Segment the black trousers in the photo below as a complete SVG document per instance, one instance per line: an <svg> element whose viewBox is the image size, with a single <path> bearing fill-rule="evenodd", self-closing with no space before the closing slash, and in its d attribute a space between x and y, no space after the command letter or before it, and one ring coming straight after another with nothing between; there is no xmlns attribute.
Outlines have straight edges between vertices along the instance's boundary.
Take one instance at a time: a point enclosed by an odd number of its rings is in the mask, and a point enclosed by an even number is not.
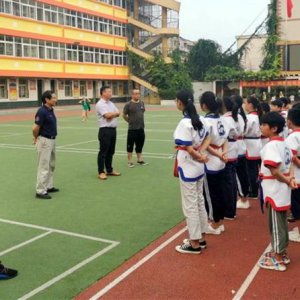
<svg viewBox="0 0 300 300"><path fill-rule="evenodd" d="M143 145L144 147L145 137L145 133L143 128L139 129L131 130L128 130L127 139L127 152L132 154L133 150L135 144L135 149L136 153L142 153Z"/></svg>
<svg viewBox="0 0 300 300"><path fill-rule="evenodd" d="M293 215L296 219L300 219L300 188L296 188L298 189L292 190L291 195L291 211Z"/></svg>
<svg viewBox="0 0 300 300"><path fill-rule="evenodd" d="M218 222L223 219L224 219L226 207L226 201L224 195L224 191L227 189L224 189L224 171L214 174L212 174L206 173L206 177L208 188L208 192L205 184L204 187L204 193L206 205L207 212L210 217L212 214L212 218L214 222ZM211 212L210 210L210 206L212 210Z"/></svg>
<svg viewBox="0 0 300 300"><path fill-rule="evenodd" d="M115 152L116 138L116 128L106 127L101 127L103 128L99 128L98 137L99 143L99 147L100 149L98 155L98 174L103 173L104 173L104 166L107 172L109 173L113 171L112 162L113 156Z"/></svg>
<svg viewBox="0 0 300 300"><path fill-rule="evenodd" d="M248 160L247 158L247 165L249 177L250 188L250 192L249 196L253 197L257 197L258 195L258 184L257 182L259 171L261 160Z"/></svg>
<svg viewBox="0 0 300 300"><path fill-rule="evenodd" d="M236 170L236 166L237 162L227 162L226 165L224 172L223 181L223 185L225 202L226 206L225 213L225 217L230 218L234 218L236 215L237 192L237 183Z"/></svg>
<svg viewBox="0 0 300 300"><path fill-rule="evenodd" d="M236 167L237 176L239 181L240 187L239 185L238 191L240 196L243 197L247 197L249 194L249 177L248 173L247 162L246 157L239 157L238 160Z"/></svg>

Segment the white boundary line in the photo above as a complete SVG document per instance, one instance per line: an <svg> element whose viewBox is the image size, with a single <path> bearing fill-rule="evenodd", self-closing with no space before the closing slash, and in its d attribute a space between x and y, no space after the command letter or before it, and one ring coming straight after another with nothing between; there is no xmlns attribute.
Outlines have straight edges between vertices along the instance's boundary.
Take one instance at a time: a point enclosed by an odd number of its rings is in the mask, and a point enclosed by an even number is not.
<svg viewBox="0 0 300 300"><path fill-rule="evenodd" d="M160 245L147 255L127 270L118 277L111 282L106 286L95 294L88 300L96 300L100 298L117 285L132 273L149 260L163 249L187 230L187 227L185 227L171 237Z"/></svg>
<svg viewBox="0 0 300 300"><path fill-rule="evenodd" d="M44 233L33 238L21 243L10 248L1 252L0 253L0 257L8 253L20 248L29 244L50 234L52 233L52 231L48 231Z"/></svg>
<svg viewBox="0 0 300 300"><path fill-rule="evenodd" d="M70 144L63 145L61 146L57 146L56 149L60 149L62 148L74 146L79 145L90 143L99 141L95 139L93 140L92 140L81 142Z"/></svg>
<svg viewBox="0 0 300 300"><path fill-rule="evenodd" d="M233 298L233 300L240 300L244 295L247 290L256 276L260 268L259 268L257 264L259 260L258 260L250 272L241 286ZM271 250L271 244L269 244L263 253L265 253Z"/></svg>

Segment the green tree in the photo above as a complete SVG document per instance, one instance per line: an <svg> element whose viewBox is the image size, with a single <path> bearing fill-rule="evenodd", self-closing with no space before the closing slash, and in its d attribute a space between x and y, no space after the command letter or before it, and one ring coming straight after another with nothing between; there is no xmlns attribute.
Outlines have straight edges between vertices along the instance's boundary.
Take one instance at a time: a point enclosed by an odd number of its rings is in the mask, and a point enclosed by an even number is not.
<svg viewBox="0 0 300 300"><path fill-rule="evenodd" d="M221 64L222 55L221 46L214 41L206 39L200 39L194 46L191 50L189 54L187 63L191 76L193 80L198 80L203 81L205 77L207 70L214 66Z"/></svg>

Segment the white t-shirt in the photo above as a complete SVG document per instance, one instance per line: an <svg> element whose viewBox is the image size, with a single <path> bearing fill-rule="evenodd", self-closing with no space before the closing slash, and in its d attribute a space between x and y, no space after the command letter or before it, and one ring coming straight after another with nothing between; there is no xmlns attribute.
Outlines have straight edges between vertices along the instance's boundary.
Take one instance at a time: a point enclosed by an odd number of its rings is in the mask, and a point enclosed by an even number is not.
<svg viewBox="0 0 300 300"><path fill-rule="evenodd" d="M288 136L286 140L285 140L287 145L291 148L293 155L299 158L300 156L300 130L295 130ZM299 189L300 187L300 168L298 167L294 164L294 174L296 182L298 186Z"/></svg>
<svg viewBox="0 0 300 300"><path fill-rule="evenodd" d="M252 112L247 115L247 128L244 137L245 142L246 146L246 158L250 160L259 160L260 158L260 152L262 148L261 139L261 133L259 120L257 112Z"/></svg>
<svg viewBox="0 0 300 300"><path fill-rule="evenodd" d="M184 117L179 123L176 128L174 134L175 145L183 148L179 149L177 154L178 168L178 172L181 180L188 182L193 182L198 180L204 176L204 164L194 159L183 147L189 146L193 146L196 150L201 146L204 140L208 135L208 131L203 117L200 117L200 119L203 124L203 128L199 131L195 130L192 125L190 117Z"/></svg>
<svg viewBox="0 0 300 300"><path fill-rule="evenodd" d="M207 122L209 134L211 138L211 145L213 148L221 153L223 151L222 147L225 142L227 141L228 135L228 131L223 118L214 114L207 114L205 117L206 122ZM221 171L225 168L225 163L219 158L209 153L208 154L209 161L205 164L206 168L206 172L211 174L220 172Z"/></svg>
<svg viewBox="0 0 300 300"><path fill-rule="evenodd" d="M114 103L109 100L107 101L101 98L97 103L95 107L96 112L98 119L99 126L100 128L105 127L109 127L116 128L118 124L117 118L114 118L110 120L108 120L103 116L107 113L119 112L117 111L119 111L115 105L114 104Z"/></svg>
<svg viewBox="0 0 300 300"><path fill-rule="evenodd" d="M288 110L283 110L280 112L281 116L283 116L285 120L285 125L282 132L280 133L280 137L281 136L286 139L287 138L289 134L289 130L287 124L287 120Z"/></svg>
<svg viewBox="0 0 300 300"><path fill-rule="evenodd" d="M291 188L285 183L279 181L273 177L270 170L265 166L267 165L275 167L279 167L280 172L288 176L290 171L291 164L292 158L292 152L282 137L274 137L269 141L261 151L261 157L262 161L261 165L260 176L262 179L262 185L264 201L266 203L270 203L273 209L279 211L283 211L287 210L290 206L291 200Z"/></svg>

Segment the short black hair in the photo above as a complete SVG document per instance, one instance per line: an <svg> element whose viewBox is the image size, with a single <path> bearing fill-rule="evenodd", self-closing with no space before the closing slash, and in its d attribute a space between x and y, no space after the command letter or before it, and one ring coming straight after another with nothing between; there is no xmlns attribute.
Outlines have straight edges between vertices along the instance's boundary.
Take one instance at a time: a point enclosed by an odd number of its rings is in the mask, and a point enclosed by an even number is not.
<svg viewBox="0 0 300 300"><path fill-rule="evenodd" d="M270 104L274 106L276 106L282 108L283 106L283 102L279 99L278 99L271 101L271 103Z"/></svg>
<svg viewBox="0 0 300 300"><path fill-rule="evenodd" d="M283 129L285 125L285 119L277 112L269 112L265 114L264 114L261 119L261 124L268 124L270 127L271 128L277 127L277 129L276 133L278 134L283 131Z"/></svg>
<svg viewBox="0 0 300 300"><path fill-rule="evenodd" d="M291 102L290 98L282 97L278 99L281 100L283 104L283 107L285 107L289 104L291 104Z"/></svg>
<svg viewBox="0 0 300 300"><path fill-rule="evenodd" d="M104 94L103 93L106 89L110 89L111 87L107 85L103 85L100 89L100 95Z"/></svg>
<svg viewBox="0 0 300 300"><path fill-rule="evenodd" d="M292 124L296 126L300 126L300 107L295 107L294 109L294 107L288 111L288 114L287 119L292 122Z"/></svg>
<svg viewBox="0 0 300 300"><path fill-rule="evenodd" d="M270 111L270 105L266 102L261 102L261 106L263 113L271 112Z"/></svg>
<svg viewBox="0 0 300 300"><path fill-rule="evenodd" d="M42 103L45 104L46 102L46 98L50 100L51 99L53 94L55 94L54 91L50 90L48 90L44 92L41 97Z"/></svg>

